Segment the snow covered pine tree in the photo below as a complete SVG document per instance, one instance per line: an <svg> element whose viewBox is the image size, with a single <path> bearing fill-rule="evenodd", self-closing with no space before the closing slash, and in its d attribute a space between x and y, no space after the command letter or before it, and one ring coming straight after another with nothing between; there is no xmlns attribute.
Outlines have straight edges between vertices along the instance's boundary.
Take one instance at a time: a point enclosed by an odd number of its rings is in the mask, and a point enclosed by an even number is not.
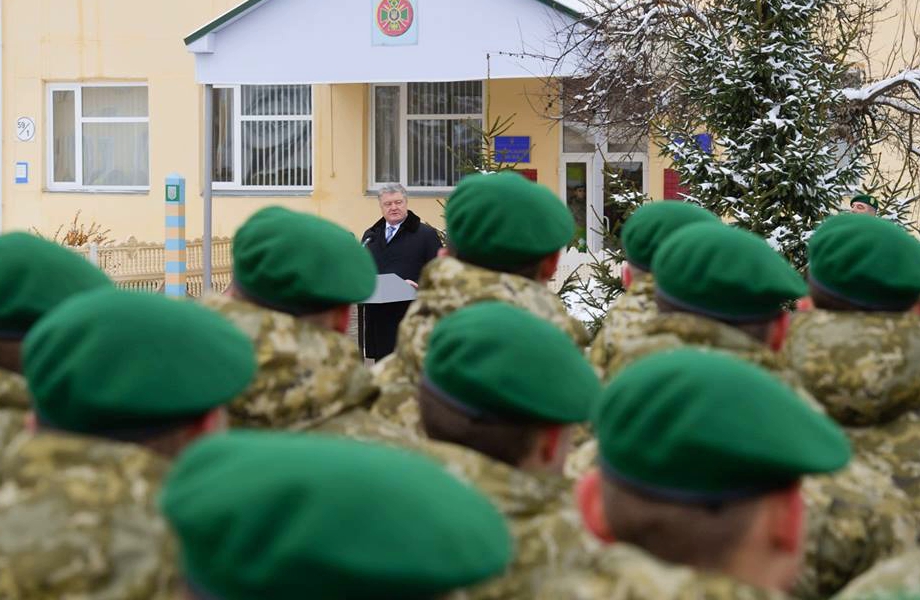
<svg viewBox="0 0 920 600"><path fill-rule="evenodd" d="M564 100L566 119L581 119L599 128L645 128L658 143L663 154L671 157L688 191L687 198L761 235L800 268L804 266L807 241L815 227L865 182L892 193L890 182L878 168L877 156L883 144L902 159L906 170L916 175L920 146L915 141L920 133L920 59L907 54L908 69L897 75L859 87L869 76L868 48L875 23L889 6L880 0L587 0L591 16L565 33L567 61L575 54L581 65L580 88L585 91ZM915 196L882 205L890 218L905 218ZM694 142L702 131L712 136L713 148ZM906 29L901 32L914 43L918 34Z"/></svg>

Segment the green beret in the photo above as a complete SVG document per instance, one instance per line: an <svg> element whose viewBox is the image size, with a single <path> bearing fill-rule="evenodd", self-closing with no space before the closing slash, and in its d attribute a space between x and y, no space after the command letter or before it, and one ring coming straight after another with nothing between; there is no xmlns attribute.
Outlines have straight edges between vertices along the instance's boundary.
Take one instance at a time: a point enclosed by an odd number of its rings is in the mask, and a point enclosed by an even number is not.
<svg viewBox="0 0 920 600"><path fill-rule="evenodd" d="M299 434L239 431L212 436L194 445L179 458L166 483L160 505L179 537L186 576L194 588L223 600L331 598L350 599L428 598L501 574L512 558L512 543L504 519L482 494L449 475L441 466L422 456L397 449L338 438Z"/></svg>
<svg viewBox="0 0 920 600"><path fill-rule="evenodd" d="M809 277L816 286L832 295L864 308L880 310L905 310L920 297L920 242L896 224L867 214L842 213L826 219L809 240Z"/></svg>
<svg viewBox="0 0 920 600"><path fill-rule="evenodd" d="M656 253L652 265L658 293L667 301L681 309L723 320L741 322L769 319L777 315L786 301L797 299L807 294L807 287L801 277L790 264L761 238L747 231L715 223L698 223L684 227L667 238Z"/></svg>
<svg viewBox="0 0 920 600"><path fill-rule="evenodd" d="M275 206L259 210L238 230L234 238L233 267L235 285L249 298L260 305L296 315L316 312L326 307L363 301L373 294L376 284L377 269L373 259L349 231L325 219Z"/></svg>
<svg viewBox="0 0 920 600"><path fill-rule="evenodd" d="M568 336L553 325L524 310L498 302L484 302L459 310L441 320L432 331L424 364L424 376L447 400L476 415L485 415L560 423L572 423L586 421L600 392L600 382L582 352Z"/></svg>
<svg viewBox="0 0 920 600"><path fill-rule="evenodd" d="M603 467L611 478L654 496L672 500L701 501L740 499L788 486L805 474L829 473L845 466L851 456L847 437L833 421L813 410L790 388L762 368L723 353L690 348L655 354L630 364L604 391L593 421Z"/></svg>
<svg viewBox="0 0 920 600"><path fill-rule="evenodd" d="M24 340L23 357L24 370L37 414L45 424L67 431L113 435L162 426L199 416L236 398L253 379L256 367L253 346L245 335L218 314L187 300L175 300L151 294L111 290L88 291L63 303L37 323Z"/></svg>
<svg viewBox="0 0 920 600"><path fill-rule="evenodd" d="M850 202L851 207L855 202L861 202L866 204L878 210L878 202L873 196L863 193L861 193L853 197Z"/></svg>
<svg viewBox="0 0 920 600"><path fill-rule="evenodd" d="M20 339L40 317L63 301L75 294L102 287L112 287L112 282L104 273L76 253L57 244L26 233L16 232L0 235L0 338Z"/></svg>
<svg viewBox="0 0 920 600"><path fill-rule="evenodd" d="M665 239L673 233L686 225L702 222L720 223L718 217L709 211L690 203L679 201L660 201L645 203L629 217L623 226L622 233L622 243L626 258L629 263L645 271L650 271L653 257L658 248Z"/></svg>
<svg viewBox="0 0 920 600"><path fill-rule="evenodd" d="M445 209L446 227L450 243L462 258L481 265L499 267L516 267L538 260L559 250L571 241L575 232L574 219L564 203L549 189L511 171L492 174L476 174L465 177L450 197Z"/></svg>

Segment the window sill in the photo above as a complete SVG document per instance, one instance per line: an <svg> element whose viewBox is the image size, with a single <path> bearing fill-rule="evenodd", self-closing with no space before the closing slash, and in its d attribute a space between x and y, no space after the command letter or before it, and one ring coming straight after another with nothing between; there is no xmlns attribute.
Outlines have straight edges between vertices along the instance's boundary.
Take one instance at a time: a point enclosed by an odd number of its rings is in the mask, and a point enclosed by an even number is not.
<svg viewBox="0 0 920 600"><path fill-rule="evenodd" d="M109 189L103 188L70 188L66 189L44 188L42 192L53 194L93 194L116 195L149 195L151 190L148 188L141 189L135 188L127 189L113 188Z"/></svg>
<svg viewBox="0 0 920 600"><path fill-rule="evenodd" d="M407 190L407 197L412 198L441 198L446 199L456 188L451 188L447 189L443 188L437 188L430 191L416 190ZM378 190L370 189L365 191L365 197L371 197L376 199L378 195Z"/></svg>
<svg viewBox="0 0 920 600"><path fill-rule="evenodd" d="M266 190L262 189L256 190L232 189L212 189L212 197L311 197L313 194L313 189L279 190Z"/></svg>

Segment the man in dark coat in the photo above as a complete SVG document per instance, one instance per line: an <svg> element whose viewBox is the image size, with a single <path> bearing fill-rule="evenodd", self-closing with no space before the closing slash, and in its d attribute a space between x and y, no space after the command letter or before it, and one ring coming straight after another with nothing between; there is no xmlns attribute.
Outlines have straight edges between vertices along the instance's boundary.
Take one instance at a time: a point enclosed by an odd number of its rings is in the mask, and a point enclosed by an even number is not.
<svg viewBox="0 0 920 600"><path fill-rule="evenodd" d="M361 236L375 260L380 274L395 273L416 288L423 266L436 257L442 245L435 229L421 222L420 218L408 209L407 191L400 184L386 184L379 191L377 195L383 217ZM409 301L382 305L366 305L365 310L365 357L379 360L394 350L398 326L409 306Z"/></svg>

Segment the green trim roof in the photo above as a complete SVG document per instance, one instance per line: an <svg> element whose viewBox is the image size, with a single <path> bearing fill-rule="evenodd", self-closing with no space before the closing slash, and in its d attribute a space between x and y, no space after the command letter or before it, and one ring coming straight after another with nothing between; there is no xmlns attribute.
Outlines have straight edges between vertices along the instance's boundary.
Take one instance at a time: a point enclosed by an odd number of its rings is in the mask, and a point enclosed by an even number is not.
<svg viewBox="0 0 920 600"><path fill-rule="evenodd" d="M221 28L225 25L244 15L247 12L255 8L267 0L246 0L246 1L184 38L184 43L188 45ZM577 20L585 18L585 15L555 0L535 0L548 7Z"/></svg>

